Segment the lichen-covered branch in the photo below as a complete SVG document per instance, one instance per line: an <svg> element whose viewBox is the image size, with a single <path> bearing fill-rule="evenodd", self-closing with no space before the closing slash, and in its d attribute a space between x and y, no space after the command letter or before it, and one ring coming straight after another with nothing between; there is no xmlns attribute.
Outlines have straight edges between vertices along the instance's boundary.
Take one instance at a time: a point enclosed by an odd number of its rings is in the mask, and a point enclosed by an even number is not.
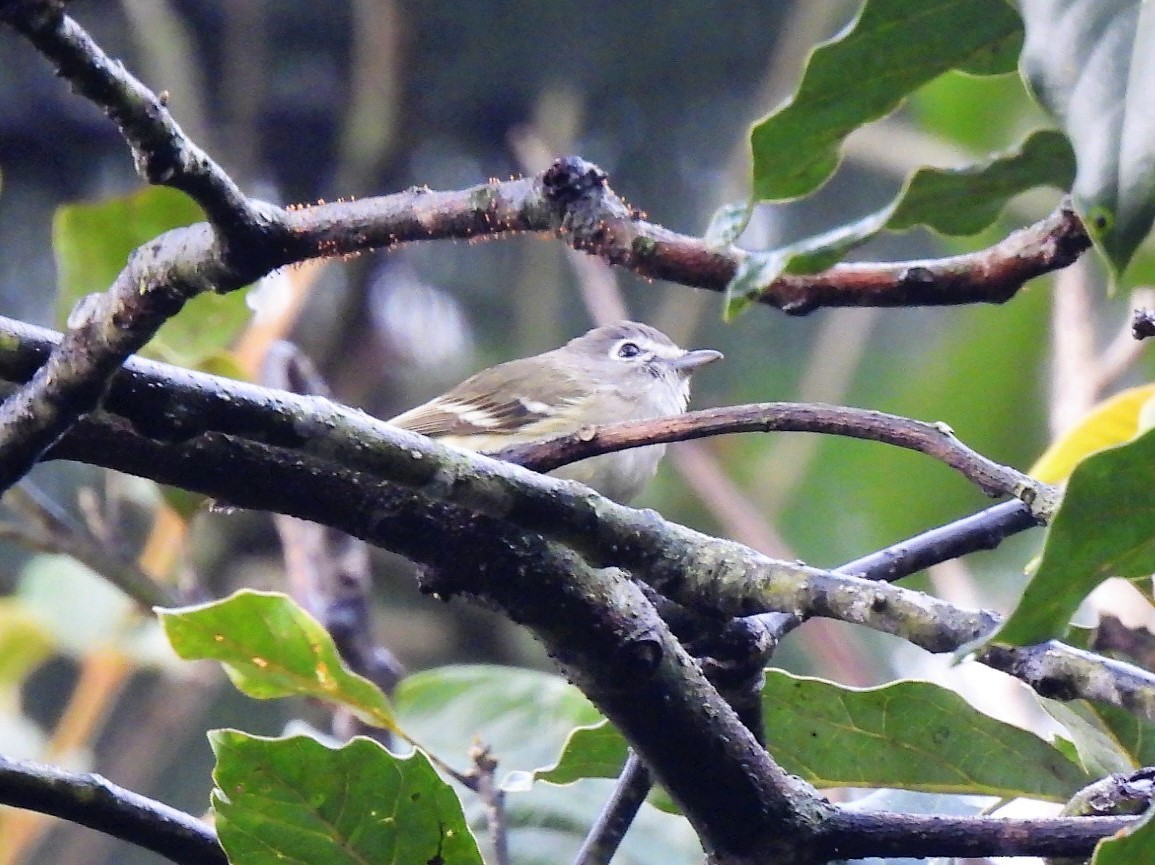
<svg viewBox="0 0 1155 865"><path fill-rule="evenodd" d="M108 292L88 298L73 312L69 333L39 373L0 407L0 491L15 483L76 419L95 408L110 375L192 297L206 291L231 292L278 267L310 258L336 256L420 240L493 236L528 230L558 234L574 246L643 275L723 291L746 254L738 249L712 250L701 239L680 235L646 221L613 192L603 171L579 158L561 158L539 176L446 193L415 189L394 196L287 210L244 196L232 180L182 132L160 98L104 53L56 0L0 0L0 20L24 35L80 93L102 107L118 125L132 149L137 167L148 181L180 188L201 204L210 223L168 233L138 250ZM824 306L900 306L1004 301L1028 279L1071 263L1090 243L1074 212L1064 206L1049 218L984 251L937 261L838 265L818 276L784 276L770 284L758 300L796 314Z"/></svg>
<svg viewBox="0 0 1155 865"><path fill-rule="evenodd" d="M963 610L919 592L769 558L738 543L705 535L662 519L659 515L614 504L581 487L492 460L451 451L433 442L319 398L297 396L134 359L112 383L102 415L87 422L59 443L52 456L86 461L199 491L237 505L286 513L330 525L388 548L399 549L388 485L371 494L334 491L327 503L322 493L337 485L383 482L411 488L425 500L449 503L574 547L593 564L624 567L691 607L738 616L769 610L834 617L901 636L933 652L952 651L990 633L1000 620L993 613ZM989 651L982 659L1050 693L1099 699L1155 722L1155 677L1137 668L1051 643L1025 649ZM0 318L0 378L19 382L31 376L51 350L52 332ZM294 475L292 465L303 456L320 461L307 482ZM361 481L329 477L320 465L360 472Z"/></svg>

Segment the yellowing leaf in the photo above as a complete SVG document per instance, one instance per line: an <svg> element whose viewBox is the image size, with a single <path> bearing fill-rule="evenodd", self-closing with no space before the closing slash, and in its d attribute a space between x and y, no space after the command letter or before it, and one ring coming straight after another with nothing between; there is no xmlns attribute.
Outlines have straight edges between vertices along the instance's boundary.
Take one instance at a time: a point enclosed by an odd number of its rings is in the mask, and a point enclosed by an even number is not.
<svg viewBox="0 0 1155 865"><path fill-rule="evenodd" d="M1148 384L1123 391L1100 403L1073 428L1050 445L1028 473L1033 477L1050 484L1065 481L1079 462L1089 455L1130 441L1150 426L1150 409L1145 409L1155 396L1155 384Z"/></svg>
<svg viewBox="0 0 1155 865"><path fill-rule="evenodd" d="M347 706L365 722L403 735L397 726L389 700L375 684L346 667L330 635L321 624L287 596L279 593L243 589L224 599L177 609L157 609L164 631L178 655L187 660L211 659L221 662L233 683L243 692L260 700L293 696L311 697Z"/></svg>
<svg viewBox="0 0 1155 865"><path fill-rule="evenodd" d="M20 685L29 674L54 653L55 642L49 629L37 614L22 600L15 598L0 599L0 686Z"/></svg>

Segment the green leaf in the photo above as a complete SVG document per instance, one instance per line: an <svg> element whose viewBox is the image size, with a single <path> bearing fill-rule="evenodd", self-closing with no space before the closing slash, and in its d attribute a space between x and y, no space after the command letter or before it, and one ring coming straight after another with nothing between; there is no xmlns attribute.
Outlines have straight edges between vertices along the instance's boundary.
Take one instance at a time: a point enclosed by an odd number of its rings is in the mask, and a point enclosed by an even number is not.
<svg viewBox="0 0 1155 865"><path fill-rule="evenodd" d="M704 240L707 247L714 250L728 248L746 228L753 212L753 203L747 200L722 205L713 214L704 236Z"/></svg>
<svg viewBox="0 0 1155 865"><path fill-rule="evenodd" d="M56 647L54 638L42 618L20 598L0 598L0 701L8 688L21 686L30 674L53 655Z"/></svg>
<svg viewBox="0 0 1155 865"><path fill-rule="evenodd" d="M469 742L478 740L489 747L502 775L512 862L572 862L585 834L610 794L607 781L583 779L615 775L614 771L571 772L569 779L528 771L554 762L574 727L599 721L600 715L577 689L555 674L489 665L467 665L438 668L405 678L393 696L396 715L406 730L439 756L464 755ZM645 804L626 838L618 857L638 865L667 865L702 861L702 854L686 821ZM470 823L479 833L485 825L484 810L472 794L462 794ZM602 724L619 747L618 768L624 758L625 742L606 722ZM543 779L563 787L530 783ZM664 806L666 797L654 797Z"/></svg>
<svg viewBox="0 0 1155 865"><path fill-rule="evenodd" d="M1070 188L1075 172L1074 156L1066 137L1052 129L1032 132L1016 149L999 155L987 162L958 169L920 168L907 182L903 191L892 205L886 228L893 231L903 231L918 225L925 225L941 233L956 236L976 234L991 225L997 218L1010 198L1035 187L1049 185L1064 190Z"/></svg>
<svg viewBox="0 0 1155 865"><path fill-rule="evenodd" d="M819 786L892 787L915 790L1035 798L1064 801L1091 778L1055 748L1032 733L995 720L975 710L956 693L927 682L902 681L871 689L853 689L817 679L801 678L777 670L769 671L763 697L768 747L783 768Z"/></svg>
<svg viewBox="0 0 1155 865"><path fill-rule="evenodd" d="M1014 611L990 641L1006 645L1031 645L1062 636L1081 601L1102 581L1112 576L1147 580L1155 570L1155 436L1150 431L1130 443L1092 455L1079 464L1071 475L1064 498L1047 534L1039 566Z"/></svg>
<svg viewBox="0 0 1155 865"><path fill-rule="evenodd" d="M419 751L406 758L397 757L372 740L358 738L335 750L307 737L272 739L253 737L234 730L211 731L210 740L217 759L212 800L220 841L231 862L247 865L283 865L288 862L316 865L364 865L369 862L430 863L481 865L482 860L475 840L466 826L460 801Z"/></svg>
<svg viewBox="0 0 1155 865"><path fill-rule="evenodd" d="M565 743L561 754L553 766L539 770L535 774L535 778L554 784L567 784L586 778L615 778L620 774L627 755L627 745L620 733L607 720L598 724L574 729Z"/></svg>
<svg viewBox="0 0 1155 865"><path fill-rule="evenodd" d="M981 714L953 692L927 682L903 681L872 689L851 689L824 680L796 677L781 670L770 670L762 693L769 750L785 770L821 787L891 787L930 792L1026 797L1063 801L1092 778L1058 749L1033 734ZM609 724L575 730L555 767L536 773L539 779L560 784L587 777L617 777L627 754L624 741Z"/></svg>
<svg viewBox="0 0 1155 865"><path fill-rule="evenodd" d="M925 0L913 5L907 0L868 0L857 18L848 29L813 52L798 91L788 103L755 125L750 136L753 152L753 193L755 200L780 200L803 196L820 186L837 167L841 142L851 131L896 109L910 92L946 71L957 68L976 74L995 74L1013 71L1023 30L1019 17L1004 0Z"/></svg>
<svg viewBox="0 0 1155 865"><path fill-rule="evenodd" d="M1103 251L1116 275L1122 272L1151 228L1155 215L1155 108L1150 97L1155 88L1155 8L1142 0L1019 0L1027 34L1021 64L1024 77L1042 105L1057 119L1072 141L1079 165L1073 189L1076 205L1096 245Z"/></svg>
<svg viewBox="0 0 1155 865"><path fill-rule="evenodd" d="M1065 136L1053 130L1041 130L1031 133L1018 148L996 156L986 162L954 169L921 168L909 176L897 196L885 207L854 222L786 246L763 252L751 253L740 264L727 290L726 318L732 318L759 297L783 273L816 273L828 268L850 251L884 230L904 231L921 224L947 235L972 235L992 225L1012 197L1043 184L1065 189L1069 186L1074 174L1074 159Z"/></svg>
<svg viewBox="0 0 1155 865"><path fill-rule="evenodd" d="M1141 818L1138 824L1127 831L1118 835L1105 838L1098 843L1092 861L1093 865L1155 865L1155 810L1151 810Z"/></svg>
<svg viewBox="0 0 1155 865"><path fill-rule="evenodd" d="M261 700L292 696L310 697L345 705L367 723L400 733L387 698L373 683L347 669L326 629L284 594L245 589L223 600L185 608L157 610L166 634L177 654L187 660L216 660L222 663L231 680L243 693Z"/></svg>
<svg viewBox="0 0 1155 865"><path fill-rule="evenodd" d="M784 249L749 254L741 260L733 277L728 284L724 296L723 320L732 321L758 299L768 286L784 272L789 261L789 251Z"/></svg>
<svg viewBox="0 0 1155 865"><path fill-rule="evenodd" d="M133 251L166 231L204 220L202 210L186 195L170 188L151 186L129 195L93 203L75 203L58 207L53 220L53 247L58 271L57 324L64 328L68 315L78 301L90 293L106 291L126 264ZM195 368L231 344L251 317L243 290L224 295L204 294L192 299L179 314L165 323L143 353L167 362Z"/></svg>
<svg viewBox="0 0 1155 865"><path fill-rule="evenodd" d="M1135 751L1142 748L1142 737L1131 734L1132 750L1116 737L1096 705L1083 701L1064 702L1036 696L1037 701L1051 717L1065 728L1077 752L1079 761L1092 776L1101 777L1113 773L1127 773L1145 764L1135 762Z"/></svg>
<svg viewBox="0 0 1155 865"><path fill-rule="evenodd" d="M465 754L464 743L477 739L490 746L503 771L534 769L552 762L573 727L594 723L602 717L579 690L557 675L537 671L492 665L452 665L418 673L403 679L393 696L394 711L406 730L433 754Z"/></svg>

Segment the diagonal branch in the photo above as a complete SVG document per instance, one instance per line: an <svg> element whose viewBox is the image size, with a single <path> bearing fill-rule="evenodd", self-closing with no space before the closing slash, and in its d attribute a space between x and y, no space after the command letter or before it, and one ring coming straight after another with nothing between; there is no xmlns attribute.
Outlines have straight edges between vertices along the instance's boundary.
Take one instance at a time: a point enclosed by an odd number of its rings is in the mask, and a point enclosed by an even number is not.
<svg viewBox="0 0 1155 865"><path fill-rule="evenodd" d="M771 850L789 859L800 850L839 849L850 839L849 822L829 823L829 806L782 779L734 712L704 679L638 590L617 568L595 571L562 546L498 520L375 480L365 473L297 454L277 455L274 449L237 437L209 434L175 445L129 435L124 428L87 421L60 443L62 457L78 448L122 469L130 459L157 479L217 493L241 506L284 509L304 518L329 523L436 569L440 580L424 588L442 596L461 593L480 594L540 637L566 673L621 730L690 816L710 848L739 855L722 861L742 861L754 850L768 859ZM958 610L916 592L844 578L847 595L832 601L830 612L854 621L859 607L877 605L868 587L906 601L910 639L944 631L937 620L953 610L955 629L996 621L993 616ZM991 830L983 835L987 852L1056 850L1049 821L988 821ZM869 836L863 843L892 850L918 848L926 832L959 843L972 824L902 816L902 833ZM1124 666L1105 661L1097 666L1100 684L1115 688L1114 702L1150 719L1155 678L1139 673L1130 681L1113 673ZM1057 823L1066 851L1087 850L1096 838L1130 824L1126 821L1085 823ZM1076 695L1086 676L1071 676L1067 698ZM1065 647L1050 645L1040 658L1063 656ZM682 678L692 677L688 691Z"/></svg>
<svg viewBox="0 0 1155 865"><path fill-rule="evenodd" d="M0 757L0 799L4 804L52 815L83 825L158 853L181 865L227 865L227 860L212 828L188 814L120 787L96 774L66 772L59 768Z"/></svg>
<svg viewBox="0 0 1155 865"><path fill-rule="evenodd" d="M310 258L336 256L434 238L469 238L532 231L559 233L573 246L644 275L723 292L746 254L738 249L713 250L702 241L647 222L611 190L604 172L578 157L562 158L535 178L486 184L467 190L439 194L417 189L395 196L287 211L244 196L224 171L182 133L159 98L103 53L57 0L0 0L0 19L26 36L80 93L105 109L133 148L136 163L145 179L183 189L203 206L210 223L168 233L138 250L108 292L85 299L72 314L69 334L35 378L0 407L0 491L13 484L80 417L95 408L112 373L191 298L205 291L231 292L278 267ZM1045 220L984 251L937 261L839 265L817 276L782 276L758 299L794 314L824 306L904 306L1006 301L1027 279L1071 263L1088 245L1086 234L1074 213L1065 205Z"/></svg>
<svg viewBox="0 0 1155 865"><path fill-rule="evenodd" d="M168 587L155 580L130 557L94 535L86 526L76 523L55 502L27 482L10 489L3 502L24 518L19 524L0 523L0 537L15 540L29 548L71 556L104 578L134 600L146 611L154 606L178 603L176 594Z"/></svg>
<svg viewBox="0 0 1155 865"><path fill-rule="evenodd" d="M164 101L131 75L120 62L109 58L82 27L64 12L63 4L49 0L5 0L0 3L0 19L21 33L53 64L58 75L71 83L76 91L102 109L115 122L131 148L137 171L146 182L179 188L200 204L211 222L226 235L257 229L263 221L264 206L245 197L233 180L206 153L190 141L171 116Z"/></svg>
<svg viewBox="0 0 1155 865"><path fill-rule="evenodd" d="M548 478L488 458L460 453L321 399L297 396L134 359L113 382L106 404L107 413L84 422L51 453L50 457L82 460L201 492L241 506L286 513L325 524L420 560L431 551L411 548L414 539L394 528L395 506L383 481L417 490L424 499L451 502L575 547L592 562L625 567L688 606L733 616L781 610L836 618L899 635L932 652L950 652L990 633L1000 620L991 612L963 610L921 593L793 563L775 561L737 543L704 535L645 512L614 504L573 483ZM980 659L1052 695L1100 700L1155 722L1155 676L1126 664L1051 643L1022 649L989 649ZM52 332L0 318L0 378L25 381L51 352ZM324 465L358 473L339 481L320 469L293 467L303 456L322 460ZM435 536L425 540L437 549L442 542ZM375 491L352 494L367 483Z"/></svg>
<svg viewBox="0 0 1155 865"><path fill-rule="evenodd" d="M794 315L803 315L824 307L895 307L1001 303L1011 299L1029 279L1068 266L1091 246L1090 239L1072 204L1065 202L1043 220L1015 232L987 249L948 258L887 263L867 262L838 264L818 274L785 274L772 281L754 300ZM553 165L554 185L559 185L558 175L569 175L562 188L577 188L565 226L572 232L571 245L645 276L716 291L726 291L748 253L736 248L714 249L699 238L689 237L643 221L635 210L612 194L600 169L576 160L560 160Z"/></svg>

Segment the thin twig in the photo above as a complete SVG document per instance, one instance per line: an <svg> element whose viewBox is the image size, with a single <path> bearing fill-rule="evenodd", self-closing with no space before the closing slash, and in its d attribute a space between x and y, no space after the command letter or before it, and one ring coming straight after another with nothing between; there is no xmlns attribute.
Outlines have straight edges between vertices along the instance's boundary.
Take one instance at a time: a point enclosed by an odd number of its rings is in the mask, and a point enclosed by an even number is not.
<svg viewBox="0 0 1155 865"><path fill-rule="evenodd" d="M837 571L871 580L892 582L935 565L976 551L993 549L1009 536L1040 525L1039 519L1021 502L1016 500L997 504L978 513L925 532L839 567Z"/></svg>
<svg viewBox="0 0 1155 865"><path fill-rule="evenodd" d="M5 503L26 518L28 525L14 523L0 524L0 535L38 550L71 556L107 580L148 611L154 606L172 606L178 602L175 592L154 580L130 557L104 543L87 528L74 520L36 487L25 482L10 489L5 496Z"/></svg>
<svg viewBox="0 0 1155 865"><path fill-rule="evenodd" d="M481 800L485 810L487 827L494 855L494 865L511 865L508 841L508 831L505 807L505 792L496 781L496 770L499 762L493 757L489 746L476 743L470 750L469 755L474 768L468 775L477 783L474 789Z"/></svg>
<svg viewBox="0 0 1155 865"><path fill-rule="evenodd" d="M652 776L635 752L631 750L617 781L612 795L599 814L597 819L587 834L574 860L574 865L608 865L619 847L624 837L653 786Z"/></svg>
<svg viewBox="0 0 1155 865"><path fill-rule="evenodd" d="M872 410L816 404L786 403L764 403L692 411L678 416L602 426L588 426L578 432L528 444L508 447L492 455L504 461L533 466L536 470L547 471L561 465L596 455L650 443L677 441L736 433L787 431L823 433L875 441L921 452L956 470L990 496L1014 495L1032 504L1051 495L1047 486L1012 468L997 463L966 447L945 424L928 423Z"/></svg>
<svg viewBox="0 0 1155 865"><path fill-rule="evenodd" d="M405 515L384 504L391 494L375 478L420 490L427 509L431 497L462 504L473 514L488 511L504 522L572 544L592 561L625 567L685 603L740 616L770 610L801 610L897 634L932 652L949 652L991 633L1000 620L991 613L961 609L921 593L770 559L739 544L697 533L650 513L619 506L567 484L480 457L453 452L429 440L313 398L298 397L135 359L112 384L105 405L111 415L89 421L61 442L55 456L100 464L215 496L241 506L280 511L331 525L421 561L441 549L399 529ZM1067 696L1082 696L1125 708L1140 717L1155 720L1155 676L1106 659L1086 657L1058 644L997 655L987 653L981 660L1054 692L1046 680L1051 674ZM52 332L0 318L0 333L12 338L0 344L0 375L7 378L29 376L52 346ZM176 418L162 410L174 400L190 409ZM467 531L464 526L443 526L441 531Z"/></svg>
<svg viewBox="0 0 1155 865"><path fill-rule="evenodd" d="M89 827L158 853L181 865L228 865L212 827L188 814L120 787L97 774L68 772L55 767L0 757L0 800L9 805L55 816Z"/></svg>
<svg viewBox="0 0 1155 865"><path fill-rule="evenodd" d="M1097 389L1100 394L1116 384L1127 372L1131 370L1143 355L1147 348L1135 337L1133 319L1125 321L1111 341L1104 349L1096 364L1095 375ZM1130 302L1136 309L1155 303L1155 289L1146 286L1133 290Z"/></svg>
<svg viewBox="0 0 1155 865"><path fill-rule="evenodd" d="M1145 308L1134 309L1132 320L1131 329L1132 336L1137 340L1143 340L1155 336L1155 311Z"/></svg>

